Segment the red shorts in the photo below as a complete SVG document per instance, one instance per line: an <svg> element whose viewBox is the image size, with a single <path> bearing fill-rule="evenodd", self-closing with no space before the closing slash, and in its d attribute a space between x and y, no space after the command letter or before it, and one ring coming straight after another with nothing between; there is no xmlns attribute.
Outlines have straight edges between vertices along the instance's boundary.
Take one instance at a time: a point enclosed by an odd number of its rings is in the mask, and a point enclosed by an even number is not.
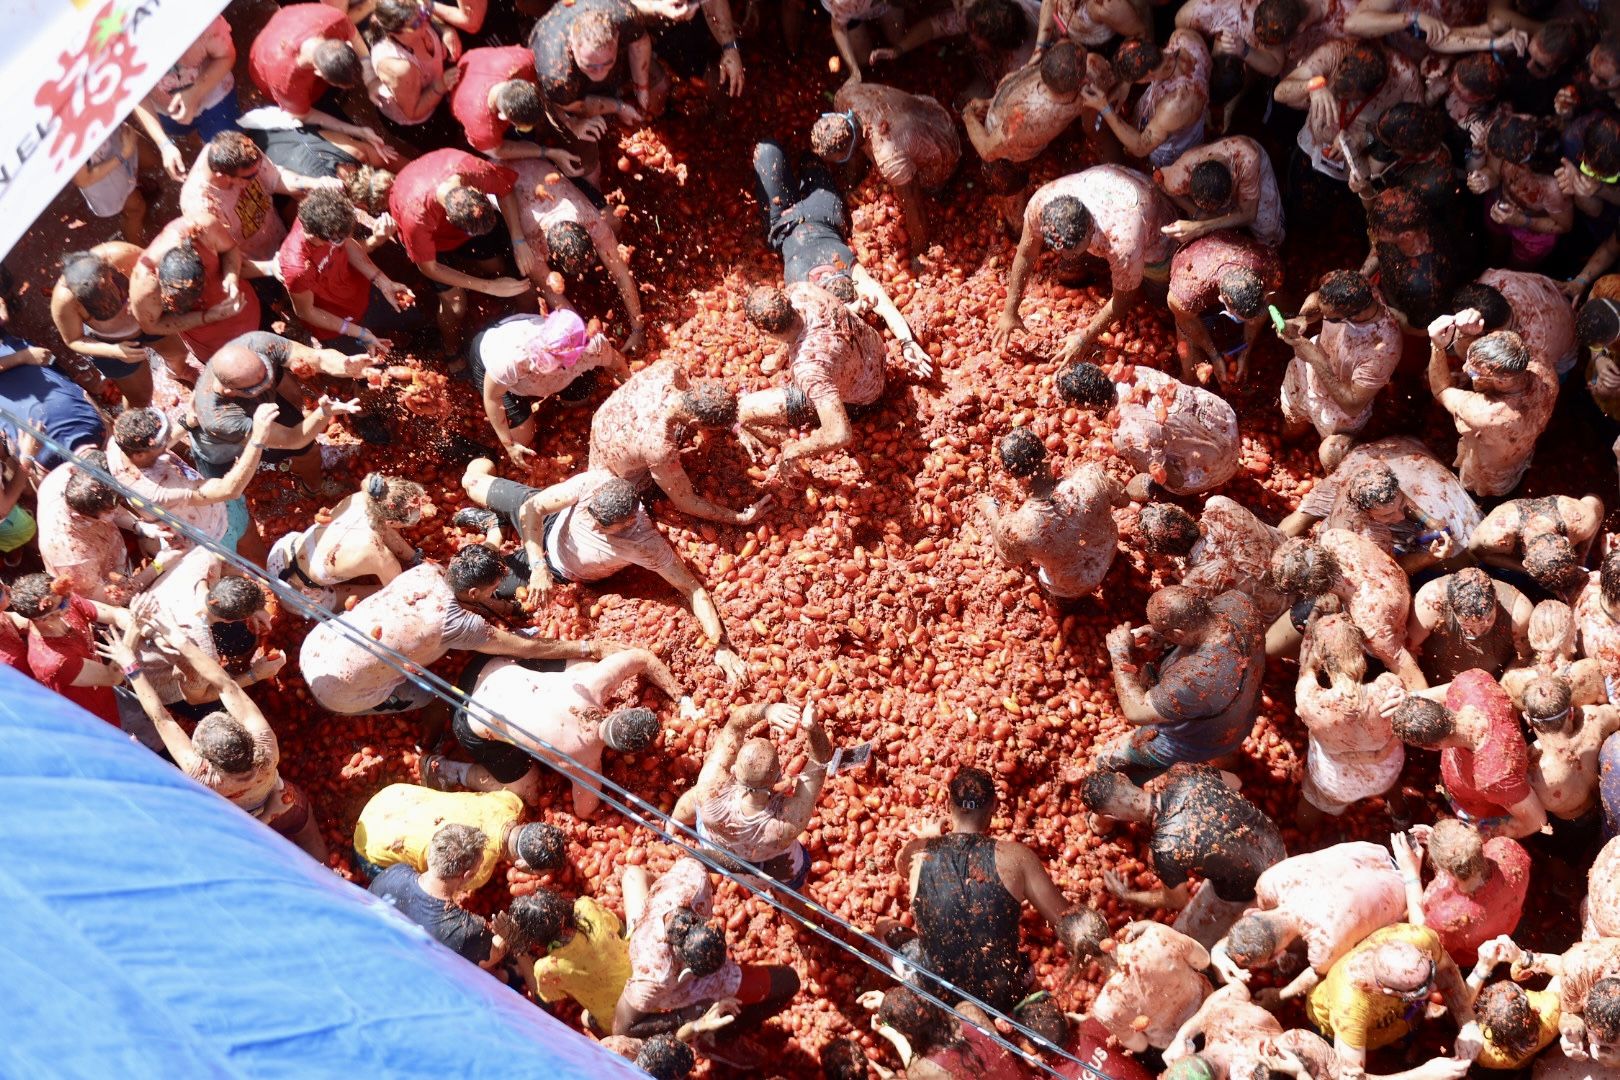
<svg viewBox="0 0 1620 1080"><path fill-rule="evenodd" d="M292 837L305 827L311 819L311 804L302 791L292 783L285 781L280 798L281 808L273 815L261 819L266 824L281 835Z"/></svg>

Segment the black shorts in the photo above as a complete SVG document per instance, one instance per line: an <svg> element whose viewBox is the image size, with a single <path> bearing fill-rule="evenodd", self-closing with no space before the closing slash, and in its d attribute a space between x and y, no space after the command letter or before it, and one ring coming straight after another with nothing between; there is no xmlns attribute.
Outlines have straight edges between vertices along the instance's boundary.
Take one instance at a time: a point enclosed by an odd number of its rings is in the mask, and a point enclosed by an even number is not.
<svg viewBox="0 0 1620 1080"><path fill-rule="evenodd" d="M511 528L521 534L519 513L523 505L542 489L503 479L497 478L492 481L485 500L486 508L504 517ZM514 573L528 574L527 556L521 548L506 561ZM573 580L552 562L548 552L546 556L548 568L554 581L566 584ZM541 541L543 548L545 539L555 526L561 510L547 516L542 523Z"/></svg>
<svg viewBox="0 0 1620 1080"><path fill-rule="evenodd" d="M475 265L498 259L503 263L500 273L506 274L510 267L510 237L503 222L484 235L470 238L458 247L437 252L434 259L439 263L476 276L487 276L489 270ZM436 291L441 293L460 288L436 281L430 281Z"/></svg>
<svg viewBox="0 0 1620 1080"><path fill-rule="evenodd" d="M472 730L466 710L457 709L452 719L452 733L472 760L486 769L497 782L508 785L524 777L535 761L524 751L508 743L483 737ZM457 683L458 688L469 695L483 670L496 657L476 654L467 665ZM563 671L567 662L560 660L522 661L525 667L537 671Z"/></svg>
<svg viewBox="0 0 1620 1080"><path fill-rule="evenodd" d="M509 392L503 394L503 407L507 423L510 428L516 428L529 420L540 399L516 395ZM481 331L472 338L468 346L467 358L468 362L467 373L481 399L487 370L481 355L481 345L486 331Z"/></svg>

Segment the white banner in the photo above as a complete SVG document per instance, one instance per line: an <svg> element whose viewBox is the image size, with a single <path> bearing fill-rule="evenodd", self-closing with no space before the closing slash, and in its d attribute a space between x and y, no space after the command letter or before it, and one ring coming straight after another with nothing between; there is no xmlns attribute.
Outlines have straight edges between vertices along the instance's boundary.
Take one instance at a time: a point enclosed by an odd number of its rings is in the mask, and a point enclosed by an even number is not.
<svg viewBox="0 0 1620 1080"><path fill-rule="evenodd" d="M226 0L0 0L0 43L0 85L7 87L7 103L0 115L0 258L5 255L80 167L219 12Z"/></svg>

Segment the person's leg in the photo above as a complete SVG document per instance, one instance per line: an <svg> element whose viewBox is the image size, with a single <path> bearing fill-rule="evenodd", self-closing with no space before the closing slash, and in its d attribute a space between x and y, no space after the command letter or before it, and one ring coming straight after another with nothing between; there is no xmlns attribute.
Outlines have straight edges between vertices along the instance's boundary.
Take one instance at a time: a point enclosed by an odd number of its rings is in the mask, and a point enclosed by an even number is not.
<svg viewBox="0 0 1620 1080"><path fill-rule="evenodd" d="M624 904L625 916L624 926L627 934L633 929L644 913L651 883L648 873L643 866L630 866L625 869L621 883L621 890Z"/></svg>
<svg viewBox="0 0 1620 1080"><path fill-rule="evenodd" d="M775 251L781 246L774 234L782 215L796 200L797 193L792 172L782 147L773 140L765 140L755 145L752 159L756 182L756 196L763 212L768 241Z"/></svg>
<svg viewBox="0 0 1620 1080"><path fill-rule="evenodd" d="M464 324L467 308L467 300L465 291L459 288L451 288L438 292L437 322L445 352L450 355L460 351Z"/></svg>
<svg viewBox="0 0 1620 1080"><path fill-rule="evenodd" d="M781 1012L798 993L801 983L796 971L788 965L773 965L765 966L743 965L743 978L736 995L741 1007L733 1023L721 1032L723 1038L726 1031L740 1031L760 1024Z"/></svg>
<svg viewBox="0 0 1620 1080"><path fill-rule="evenodd" d="M193 386L201 370L200 364L196 365L187 346L179 336L169 336L149 344L149 348L158 353L163 359L169 375L177 381L188 387Z"/></svg>
<svg viewBox="0 0 1620 1080"><path fill-rule="evenodd" d="M125 240L138 246L142 246L148 202L138 185L129 195L120 213L121 231Z"/></svg>
<svg viewBox="0 0 1620 1080"><path fill-rule="evenodd" d="M118 387L125 400L131 408L145 408L151 404L153 395L153 379L149 358L148 362L134 366L134 370L127 374L112 380Z"/></svg>
<svg viewBox="0 0 1620 1080"><path fill-rule="evenodd" d="M311 492L317 495L321 493L324 477L320 445L316 440L306 450L288 459L287 464L289 470L300 483Z"/></svg>
<svg viewBox="0 0 1620 1080"><path fill-rule="evenodd" d="M473 502L480 507L488 507L488 493L491 485L496 478L494 474L494 462L487 458L477 458L469 462L460 481L464 491Z"/></svg>

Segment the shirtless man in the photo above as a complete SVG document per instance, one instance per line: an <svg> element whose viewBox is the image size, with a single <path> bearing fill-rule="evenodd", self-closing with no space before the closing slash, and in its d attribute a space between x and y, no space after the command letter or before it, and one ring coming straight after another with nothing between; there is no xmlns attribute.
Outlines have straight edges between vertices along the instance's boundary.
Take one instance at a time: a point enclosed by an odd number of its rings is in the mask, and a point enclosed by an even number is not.
<svg viewBox="0 0 1620 1080"><path fill-rule="evenodd" d="M1598 662L1609 701L1620 701L1620 550L1606 555L1599 570L1590 572L1586 583L1576 594L1572 606L1580 634L1580 652Z"/></svg>
<svg viewBox="0 0 1620 1080"><path fill-rule="evenodd" d="M1543 678L1553 678L1568 685L1570 702L1576 706L1600 704L1608 700L1600 663L1596 658L1577 655L1577 626L1573 609L1561 600L1543 600L1532 609L1527 634L1531 655L1509 667L1500 679L1503 688L1520 708L1524 708L1523 692L1530 683Z"/></svg>
<svg viewBox="0 0 1620 1080"><path fill-rule="evenodd" d="M1135 783L1145 783L1180 762L1214 762L1238 750L1253 728L1255 707L1265 666L1264 629L1249 599L1236 589L1212 598L1185 586L1168 586L1154 593L1147 605L1148 626L1136 628L1124 623L1108 633L1107 643L1121 715L1135 730L1104 747L1097 760L1099 767L1123 772Z"/></svg>
<svg viewBox="0 0 1620 1080"><path fill-rule="evenodd" d="M1478 496L1502 496L1515 489L1528 467L1537 441L1550 418L1557 394L1557 382L1550 369L1537 368L1518 334L1499 330L1474 339L1467 345L1461 373L1473 388L1461 387L1450 363L1457 338L1479 333L1483 325L1477 313L1470 310L1455 316L1441 316L1430 324L1431 353L1428 370L1429 387L1440 405L1454 417L1460 437L1456 463L1463 485Z"/></svg>
<svg viewBox="0 0 1620 1080"><path fill-rule="evenodd" d="M304 595L311 603L330 612L346 610L351 599L361 600L393 582L407 568L420 563L421 555L397 530L414 527L422 518L429 501L422 486L411 481L374 473L365 476L359 491L344 498L334 508L317 515L315 523L303 530L286 532L272 544L264 566L269 574Z"/></svg>
<svg viewBox="0 0 1620 1080"><path fill-rule="evenodd" d="M1154 182L1190 216L1163 226L1160 231L1184 244L1221 229L1247 229L1263 246L1279 249L1285 237L1283 209L1274 170L1267 153L1256 140L1246 136L1232 136L1186 150L1171 164L1155 171Z"/></svg>
<svg viewBox="0 0 1620 1080"><path fill-rule="evenodd" d="M1603 938L1578 941L1562 954L1532 952L1515 948L1510 958L1514 975L1546 974L1556 977L1560 1014L1560 1047L1566 1056L1584 1062L1589 1060L1605 1070L1620 1067L1620 938Z"/></svg>
<svg viewBox="0 0 1620 1080"><path fill-rule="evenodd" d="M1237 472L1240 440L1234 408L1220 396L1202 388L1189 385L1153 368L1129 364L1111 374L1093 364L1082 362L1059 374L1056 385L1063 402L1099 413L1118 410L1112 441L1115 452L1138 474L1125 489L1136 500L1145 499L1153 483L1176 495L1197 495L1219 488Z"/></svg>
<svg viewBox="0 0 1620 1080"><path fill-rule="evenodd" d="M1025 209L1021 237L1008 275L1005 307L993 330L992 344L1005 349L1014 330L1025 329L1017 309L1041 251L1050 248L1071 265L1087 254L1106 259L1110 270L1110 297L1085 325L1065 339L1058 358L1068 362L1087 352L1100 334L1137 305L1145 280L1166 283L1175 243L1160 230L1176 218L1175 207L1142 173L1117 165L1099 165L1049 182L1033 192Z"/></svg>
<svg viewBox="0 0 1620 1080"><path fill-rule="evenodd" d="M1458 555L1461 545L1453 540L1448 524L1431 517L1402 490L1398 475L1382 460L1372 457L1358 467L1341 487L1330 512L1324 520L1323 529L1345 529L1373 542L1397 560L1404 571L1413 574Z"/></svg>
<svg viewBox="0 0 1620 1080"><path fill-rule="evenodd" d="M1100 768L1081 781L1081 801L1093 815L1094 830L1120 820L1151 825L1150 849L1152 864L1164 887L1139 891L1110 870L1105 875L1105 884L1115 896L1139 906L1179 910L1174 928L1207 948L1220 938L1247 906L1256 902L1255 883L1268 868L1287 857L1280 834L1273 820L1229 785L1228 775L1208 766L1180 764L1171 770L1164 788L1150 795L1123 773ZM1194 873L1206 882L1196 895L1191 894L1188 879Z"/></svg>
<svg viewBox="0 0 1620 1080"><path fill-rule="evenodd" d="M498 546L503 540L503 525L514 530L523 548L505 561L509 570L495 592L501 600L515 599L517 588L526 587L530 606L544 601L554 583L589 583L603 580L632 565L652 571L685 596L707 640L715 645L715 662L733 683L745 677L747 667L731 648L712 596L655 526L632 485L604 470L591 470L543 489L495 477L489 459L474 459L463 474L462 487L481 511L460 510L453 523L483 531L487 542Z"/></svg>
<svg viewBox="0 0 1620 1080"><path fill-rule="evenodd" d="M1443 818L1431 828L1419 826L1413 834L1424 838L1427 844L1395 843L1396 860L1411 893L1426 851L1434 875L1420 895L1425 924L1440 935L1442 945L1459 965L1471 965L1490 939L1513 932L1519 923L1530 881L1530 856L1517 841L1500 836L1485 840L1475 828L1457 819Z"/></svg>
<svg viewBox="0 0 1620 1080"><path fill-rule="evenodd" d="M89 390L103 378L113 381L131 407L139 408L150 404L152 392L151 364L154 352L163 357L173 375L190 380L184 364L185 347L177 338L145 334L129 304L129 276L141 254L139 246L123 241L107 241L88 250L67 255L50 299L52 320L64 344L93 367L97 376L86 383Z"/></svg>
<svg viewBox="0 0 1620 1080"><path fill-rule="evenodd" d="M1561 494L1542 498L1509 500L1491 511L1469 539L1468 547L1482 563L1523 571L1549 592L1560 593L1583 577L1582 568L1592 543L1602 529L1605 511L1602 501L1592 494L1576 499Z"/></svg>
<svg viewBox="0 0 1620 1080"><path fill-rule="evenodd" d="M1577 823L1592 814L1598 807L1599 751L1611 735L1620 730L1620 707L1608 704L1574 704L1569 680L1554 676L1539 676L1523 688L1521 699L1522 713L1534 733L1529 760L1529 782L1550 817Z"/></svg>
<svg viewBox="0 0 1620 1080"><path fill-rule="evenodd" d="M1084 72L1082 56L1072 43L1061 41L1048 48L1037 61L1009 73L999 83L992 98L970 101L962 113L968 137L983 162L1001 160L1020 163L1032 160L1069 127L1085 108L1080 94Z"/></svg>
<svg viewBox="0 0 1620 1080"><path fill-rule="evenodd" d="M1451 574L1430 580L1416 592L1407 626L1407 649L1419 658L1422 669L1432 686L1446 683L1463 671L1479 667L1496 678L1513 662L1529 655L1527 628L1534 605L1509 583L1491 578L1476 567L1466 567Z"/></svg>
<svg viewBox="0 0 1620 1080"><path fill-rule="evenodd" d="M1073 954L1078 955L1078 920L1064 918L1071 907L1033 852L1023 844L986 835L995 810L996 798L992 776L978 768L960 768L948 784L951 832L942 835L941 823L927 823L919 836L904 844L897 857L897 869L907 886L920 944L920 967L1005 1013L1028 993L1033 974L1027 957L1019 948L1019 925L1023 903L1027 900L1058 933L1059 941Z"/></svg>
<svg viewBox="0 0 1620 1080"><path fill-rule="evenodd" d="M1308 731L1306 774L1299 799L1298 822L1303 831L1319 823L1323 814L1339 817L1354 803L1389 793L1385 801L1392 816L1404 815L1405 807L1397 786L1405 760L1404 748L1382 710L1405 695L1398 676L1386 671L1369 681L1365 638L1346 614L1339 613L1320 618L1306 628L1295 695L1297 715Z"/></svg>
<svg viewBox="0 0 1620 1080"><path fill-rule="evenodd" d="M520 659L596 658L600 647L590 642L574 642L519 636L495 627L477 612L491 600L504 570L498 555L488 547L473 545L459 551L446 569L427 562L407 572L345 613L317 625L303 640L298 663L313 696L322 707L341 716L404 712L426 706L434 692L412 680L368 647L374 641L400 654L417 667L427 667L455 648Z"/></svg>
<svg viewBox="0 0 1620 1080"><path fill-rule="evenodd" d="M726 524L751 525L769 502L769 496L740 511L730 511L699 496L680 461L681 446L691 426L712 430L732 427L738 420L737 399L717 383L691 383L676 361L667 359L654 362L630 377L607 398L592 417L588 469L605 470L643 490L655 484L669 499L673 506L690 516Z"/></svg>
<svg viewBox="0 0 1620 1080"><path fill-rule="evenodd" d="M1035 563L1040 584L1049 595L1058 600L1076 599L1092 593L1101 583L1113 561L1119 536L1111 510L1127 503L1122 487L1097 463L1086 463L1060 481L1051 474L1043 443L1029 428L1017 428L1002 438L998 450L1003 467L1018 480L1029 496L1019 508L1003 512L997 500L983 495L979 503L999 555L1010 564Z"/></svg>
<svg viewBox="0 0 1620 1080"><path fill-rule="evenodd" d="M1255 884L1256 903L1211 950L1212 964L1228 983L1247 983L1253 972L1273 963L1298 939L1306 945L1308 967L1280 991L1283 1000L1309 992L1348 950L1375 930L1408 917L1408 894L1386 848L1367 842L1355 840L1287 858L1262 873Z"/></svg>
<svg viewBox="0 0 1620 1080"><path fill-rule="evenodd" d="M1398 365L1402 350L1400 326L1361 273L1343 270L1326 274L1317 289L1303 304L1299 315L1287 322L1281 338L1295 350L1283 382L1281 401L1286 434L1297 438L1310 424L1321 438L1360 431L1371 417L1374 402ZM1322 324L1316 336L1306 339L1304 330L1320 314Z"/></svg>
<svg viewBox="0 0 1620 1080"><path fill-rule="evenodd" d="M1620 937L1620 841L1611 838L1598 852L1589 869L1587 895L1582 904L1582 940L1593 940Z"/></svg>
<svg viewBox="0 0 1620 1080"><path fill-rule="evenodd" d="M473 762L460 764L433 754L422 759L423 783L469 788L478 791L511 790L532 805L538 802L540 773L536 761L557 768L572 779L578 765L600 773L604 749L635 755L653 744L659 733L659 719L649 708L631 707L608 711L607 705L617 690L640 675L671 699L691 707L669 668L644 648L619 650L598 661L523 661L501 657L473 658L457 683L475 707L456 710L451 729ZM572 808L576 818L593 818L600 805L600 791L587 781L572 780ZM499 718L501 726L485 723L486 713Z"/></svg>
<svg viewBox="0 0 1620 1080"><path fill-rule="evenodd" d="M1540 831L1547 822L1546 811L1529 782L1529 753L1510 699L1495 680L1483 671L1473 670L1461 673L1446 687L1445 704L1417 695L1410 696L1395 709L1390 719L1396 735L1409 745L1440 751L1444 792L1456 816L1478 827L1483 834L1521 838Z"/></svg>
<svg viewBox="0 0 1620 1080"><path fill-rule="evenodd" d="M1319 451L1325 468L1332 470L1319 480L1294 511L1279 524L1278 529L1289 537L1301 536L1315 523L1332 517L1346 495L1346 483L1369 463L1380 462L1394 472L1400 491L1400 515L1432 532L1444 528L1452 544L1460 546L1483 519L1479 508L1455 474L1422 442L1408 436L1394 436L1351 446L1349 436L1324 440Z"/></svg>
<svg viewBox="0 0 1620 1080"><path fill-rule="evenodd" d="M1164 1080L1249 1080L1259 1062L1259 1048L1263 1041L1283 1034L1283 1027L1270 1012L1251 1001L1248 988L1240 982L1223 987L1206 997L1194 1014L1181 1024L1162 1056L1171 1067L1164 1073ZM1195 1056L1191 1048L1200 1037L1203 1045Z"/></svg>
<svg viewBox="0 0 1620 1080"><path fill-rule="evenodd" d="M535 256L529 274L550 308L568 305L563 295L551 292L549 275L554 268L566 278L581 279L593 266L593 255L613 281L629 321L629 334L624 341L624 352L638 353L644 343L645 325L637 282L622 253L613 226L618 219L600 211L573 181L561 175L552 163L542 160L526 159L508 163L518 176L514 193L522 232Z"/></svg>
<svg viewBox="0 0 1620 1080"><path fill-rule="evenodd" d="M842 449L854 441L849 409L875 406L885 390L884 350L880 336L827 290L808 282L789 284L785 290L764 286L753 288L745 302L747 321L768 336L787 345L788 385L745 395L738 403L739 439L757 460L767 444L780 445L780 461L788 463ZM814 419L817 426L810 435L786 440L785 429L807 426ZM911 358L914 376L926 377Z"/></svg>
<svg viewBox="0 0 1620 1080"><path fill-rule="evenodd" d="M1223 495L1208 497L1197 520L1175 503L1150 503L1142 509L1136 528L1148 553L1184 558L1179 584L1213 597L1234 588L1251 599L1263 624L1270 626L1288 607L1288 599L1271 584L1269 573L1271 556L1284 539L1280 531L1255 516L1248 508Z"/></svg>
<svg viewBox="0 0 1620 1080"><path fill-rule="evenodd" d="M1097 111L1129 157L1146 160L1159 169L1175 162L1185 151L1203 142L1209 102L1209 79L1213 62L1208 46L1195 30L1175 30L1161 50L1150 37L1131 37L1116 46L1111 67L1117 83L1107 91L1089 82L1080 92L1084 107ZM1146 85L1129 121L1115 110L1123 107L1133 85Z"/></svg>
<svg viewBox="0 0 1620 1080"><path fill-rule="evenodd" d="M810 857L798 838L809 824L833 754L833 746L812 705L756 704L734 707L726 725L712 744L696 783L678 801L672 813L676 820L695 827L701 836L769 878L801 891L809 875ZM804 771L793 778L791 792L783 794L773 791L783 776L776 747L769 739L748 736L763 721L778 738L803 730L810 753Z"/></svg>
<svg viewBox="0 0 1620 1080"><path fill-rule="evenodd" d="M1564 301L1559 283L1542 274L1504 269L1490 269L1481 274L1475 282L1461 287L1453 297L1451 310L1457 312L1471 308L1480 312L1486 330L1508 329L1518 333L1533 356L1556 371L1561 378L1572 370L1578 358L1574 310Z"/></svg>
<svg viewBox="0 0 1620 1080"><path fill-rule="evenodd" d="M1371 541L1344 529L1325 529L1313 541L1293 541L1280 546L1272 557L1271 574L1274 585L1289 595L1308 599L1334 594L1365 639L1367 650L1401 679L1408 691L1425 688L1426 680L1406 642L1411 603L1407 577L1392 557ZM1266 649L1274 655L1292 650L1292 642L1275 627Z"/></svg>
<svg viewBox="0 0 1620 1080"><path fill-rule="evenodd" d="M199 362L206 362L218 348L244 333L259 329L261 313L257 294L241 280L242 252L234 247L221 253L211 246L205 234L185 218L178 218L163 229L139 256L129 274L129 307L143 333L163 337L178 335Z"/></svg>
<svg viewBox="0 0 1620 1080"><path fill-rule="evenodd" d="M1267 297L1283 284L1282 270L1275 253L1244 232L1229 231L1205 235L1182 246L1172 258L1167 302L1175 322L1183 382L1194 384L1207 381L1211 366L1219 387L1231 391L1246 382L1250 349L1267 321Z"/></svg>
<svg viewBox="0 0 1620 1080"><path fill-rule="evenodd" d="M1113 938L1114 949L1101 952L1099 961L1108 973L1088 1015L1103 1026L1125 1049L1138 1054L1151 1048L1162 1049L1171 1043L1182 1024L1193 1015L1212 989L1203 972L1209 963L1208 952L1198 941L1156 921L1135 921L1122 928ZM1149 1021L1145 1027L1136 1026L1143 1016Z"/></svg>
<svg viewBox="0 0 1620 1080"><path fill-rule="evenodd" d="M928 249L931 241L930 226L922 204L921 191L941 188L955 171L961 151L952 115L937 101L873 82L856 82L843 84L834 96L834 112L822 114L810 132L810 147L819 158L838 165L849 161L858 150L864 152L892 192L901 210L910 253L914 260Z"/></svg>

